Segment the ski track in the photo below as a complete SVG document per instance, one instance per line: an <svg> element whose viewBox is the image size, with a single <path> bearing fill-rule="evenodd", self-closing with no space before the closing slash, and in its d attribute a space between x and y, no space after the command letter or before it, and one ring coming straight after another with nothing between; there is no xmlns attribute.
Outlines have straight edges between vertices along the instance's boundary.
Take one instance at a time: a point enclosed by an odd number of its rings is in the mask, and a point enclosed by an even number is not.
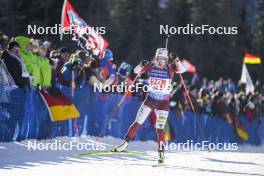
<svg viewBox="0 0 264 176"><path fill-rule="evenodd" d="M0 143L0 176L48 176L60 174L64 176L72 175L77 176L99 175L116 176L120 175L125 176L151 175L158 176L164 175L168 176L172 175L209 176L264 176L264 146L259 147L249 146L239 146L238 151L234 152L182 151L171 151L166 153L166 162L165 166L159 167L152 167L157 161L156 143L152 141L140 142L136 141L130 143L128 150L141 151L146 151L148 155L108 155L86 156L75 156L79 153L84 153L88 151L78 151L74 150L68 151L54 151L50 150L44 151L34 150L28 150L27 145L28 141L8 143ZM43 140L40 142L53 142L59 140L66 142L72 140L80 142L95 142L95 137L84 136L86 137L60 137L50 140ZM108 151L115 145L119 144L122 140L111 137L106 137L99 140L106 145Z"/></svg>

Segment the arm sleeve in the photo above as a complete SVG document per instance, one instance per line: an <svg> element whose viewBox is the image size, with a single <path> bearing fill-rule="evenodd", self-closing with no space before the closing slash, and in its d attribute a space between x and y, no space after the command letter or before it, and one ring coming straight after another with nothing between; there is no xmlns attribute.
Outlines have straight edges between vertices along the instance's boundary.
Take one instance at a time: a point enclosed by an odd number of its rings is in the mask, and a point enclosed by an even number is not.
<svg viewBox="0 0 264 176"><path fill-rule="evenodd" d="M152 64L151 63L147 64L147 65L143 67L143 66L140 65L142 64L137 65L134 69L134 73L137 74L139 74L141 71L141 73L146 72L150 72Z"/></svg>
<svg viewBox="0 0 264 176"><path fill-rule="evenodd" d="M17 86L22 87L24 87L22 86L28 84L28 80L27 78L23 78L22 75L22 70L21 66L18 61L17 61L14 59L10 57L6 58L3 58L4 63L8 71L12 77L15 82Z"/></svg>
<svg viewBox="0 0 264 176"><path fill-rule="evenodd" d="M143 69L144 68L140 65L142 64L137 65L134 69L134 73L136 74L139 74Z"/></svg>

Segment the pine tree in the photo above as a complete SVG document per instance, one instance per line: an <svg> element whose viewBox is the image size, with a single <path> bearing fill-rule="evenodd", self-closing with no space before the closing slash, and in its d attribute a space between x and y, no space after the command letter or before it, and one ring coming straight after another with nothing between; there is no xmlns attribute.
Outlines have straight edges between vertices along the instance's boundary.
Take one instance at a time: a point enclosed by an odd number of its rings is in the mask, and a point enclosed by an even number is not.
<svg viewBox="0 0 264 176"><path fill-rule="evenodd" d="M257 54L259 54L262 60L262 68L259 68L259 75L258 73L259 79L264 80L263 76L264 64L264 44L264 1L260 0L258 0L256 3L256 8L257 8L255 17L256 23L256 27L254 33L254 47L256 51Z"/></svg>
<svg viewBox="0 0 264 176"><path fill-rule="evenodd" d="M257 12L255 16L256 22L256 26L254 34L254 45L258 53L261 54L262 58L264 58L264 26L264 1L260 0L258 0L256 4L257 8Z"/></svg>
<svg viewBox="0 0 264 176"><path fill-rule="evenodd" d="M111 17L111 22L110 22L112 26L111 35L112 40L111 40L113 47L118 49L118 56L120 60L125 60L134 65L136 64L144 58L149 57L153 54L153 49L157 42L159 37L158 30L158 24L157 22L159 17L158 13L159 11L157 1L153 0L133 0L135 1L123 0L124 1L112 0Z"/></svg>
<svg viewBox="0 0 264 176"><path fill-rule="evenodd" d="M251 46L248 40L250 35L250 31L246 20L246 16L245 5L244 0L226 0L206 1L199 0L201 1L192 1L192 23L195 25L208 25L216 27L220 26L227 27L238 27L238 35L217 35L219 34L212 35L208 34L204 35L197 35L195 36L191 46L192 50L191 54L193 59L195 58L199 68L201 69L201 74L205 76L210 75L208 76L212 78L216 78L221 76L228 77L235 77L238 81L240 73L234 69L234 66L240 66L242 62L241 61L244 51L247 46Z"/></svg>

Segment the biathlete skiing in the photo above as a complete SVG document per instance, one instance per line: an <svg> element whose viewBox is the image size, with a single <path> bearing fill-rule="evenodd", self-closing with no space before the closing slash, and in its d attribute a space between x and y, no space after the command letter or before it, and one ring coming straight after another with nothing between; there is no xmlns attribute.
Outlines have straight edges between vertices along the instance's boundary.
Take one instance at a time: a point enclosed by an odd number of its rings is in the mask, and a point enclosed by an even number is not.
<svg viewBox="0 0 264 176"><path fill-rule="evenodd" d="M130 127L125 137L123 142L112 150L114 152L118 152L125 151L131 139L135 136L138 129L144 122L151 112L154 111L156 115L156 128L158 148L158 164L164 163L165 159L164 151L165 139L164 127L166 123L168 117L169 111L169 103L170 95L172 88L172 84L171 84L174 73L181 73L185 71L181 70L178 70L179 67L176 65L180 64L179 58L174 59L170 65L169 62L169 54L167 48L158 48L156 52L155 56L152 62L149 62L145 60L140 63L134 70L135 74L139 74L147 72L149 76L149 82L148 93L145 99L139 109L136 116L135 120Z"/></svg>

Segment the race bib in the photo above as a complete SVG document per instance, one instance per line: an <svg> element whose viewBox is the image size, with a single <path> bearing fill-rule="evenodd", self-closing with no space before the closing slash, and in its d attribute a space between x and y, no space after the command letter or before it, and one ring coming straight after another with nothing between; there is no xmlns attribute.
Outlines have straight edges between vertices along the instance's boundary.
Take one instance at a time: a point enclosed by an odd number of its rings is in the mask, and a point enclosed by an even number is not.
<svg viewBox="0 0 264 176"><path fill-rule="evenodd" d="M156 91L161 93L162 92L167 93L169 91L170 93L170 79L153 78L152 78L150 78L150 85L151 91Z"/></svg>

